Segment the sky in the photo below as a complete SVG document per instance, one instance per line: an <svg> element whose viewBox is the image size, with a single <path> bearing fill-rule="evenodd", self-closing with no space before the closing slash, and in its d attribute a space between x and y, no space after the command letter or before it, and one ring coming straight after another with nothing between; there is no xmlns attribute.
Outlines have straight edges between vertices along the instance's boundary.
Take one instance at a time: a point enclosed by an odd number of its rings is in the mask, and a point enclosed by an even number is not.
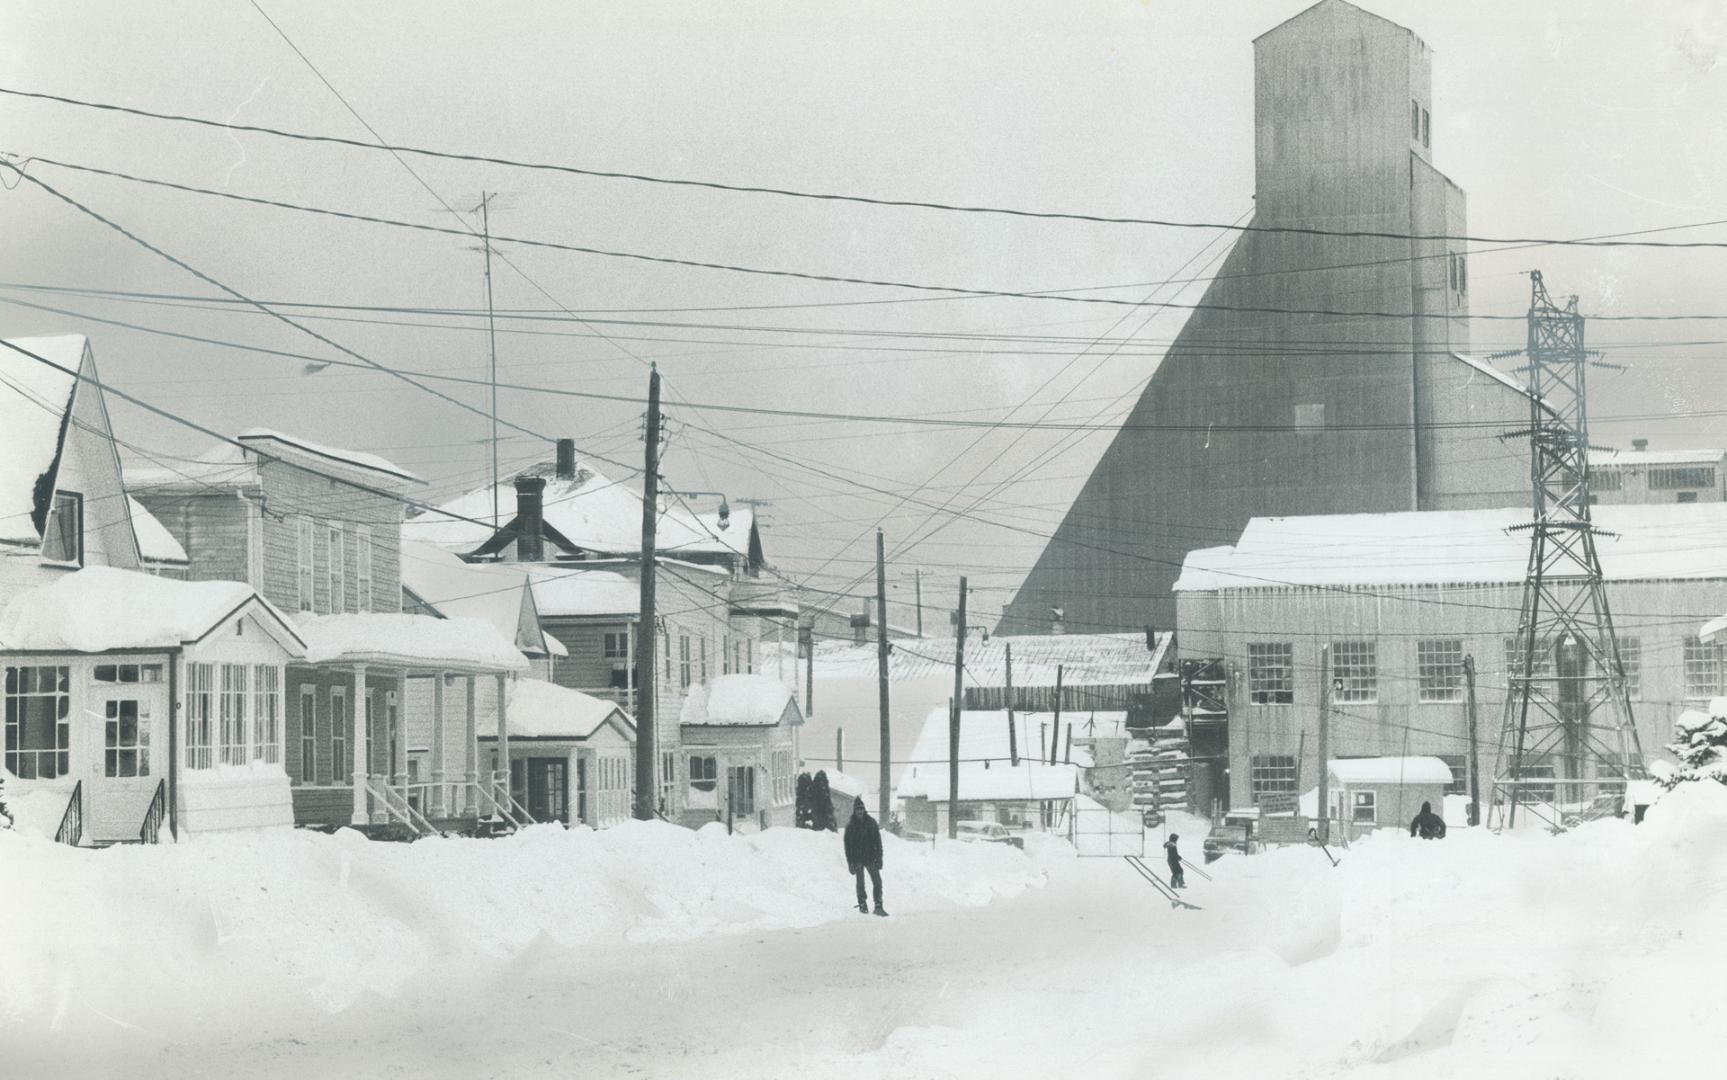
<svg viewBox="0 0 1727 1080"><path fill-rule="evenodd" d="M218 2L0 4L0 86L370 141L360 119L394 143L624 172L892 198L1229 223L1252 209L1252 38L1306 6L1298 0L1228 3L1109 0L869 4L606 2L529 4ZM649 363L664 374L669 437L662 471L671 487L764 501L768 555L789 577L833 590L867 592L877 523L887 536L892 596L909 600L916 568L931 606L952 603L957 574L969 573L974 613L1000 610L1106 445L1110 433L900 425L719 412L711 404L951 419L1107 422L1125 415L1182 320L1179 309L1121 319L1124 308L806 281L499 244L492 265L499 381L635 399L609 401L507 389L499 393L503 471L546 458L561 435L613 478L637 471ZM478 228L472 209L491 191L494 234L703 262L969 288L1194 301L1225 233L1017 218L793 199L409 157L281 140L0 95L0 152L447 228ZM1411 28L1434 50L1434 161L1467 191L1472 234L1572 238L1727 220L1727 12L1707 2L1373 2L1366 8ZM383 375L255 351L351 358L263 313L189 300L221 291L24 182L0 195L0 336L86 332L105 382L222 432L264 426L381 454L426 477L429 502L478 486L490 472L485 386L435 383L477 413ZM151 187L31 161L35 177L253 300L417 309L412 312L296 310L304 326L390 369L487 379L484 259L478 239L353 222ZM1723 446L1727 320L1592 322L1589 338L1628 370L1600 370L1591 390L1596 443ZM1726 314L1727 250L1534 248L1471 259L1474 313L1521 314L1533 266L1591 316ZM173 462L210 441L132 406L110 402L128 460ZM1515 325L1480 323L1474 345L1482 352L1519 345ZM200 344L96 321L101 318L232 343ZM1675 231L1665 238L1727 241L1720 225ZM74 290L163 294L167 299L100 297Z"/></svg>

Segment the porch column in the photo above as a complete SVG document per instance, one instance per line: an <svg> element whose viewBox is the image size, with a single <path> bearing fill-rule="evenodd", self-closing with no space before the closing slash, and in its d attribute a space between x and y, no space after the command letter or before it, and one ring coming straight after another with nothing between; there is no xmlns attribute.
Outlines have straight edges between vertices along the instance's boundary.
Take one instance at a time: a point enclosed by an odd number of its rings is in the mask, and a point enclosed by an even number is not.
<svg viewBox="0 0 1727 1080"><path fill-rule="evenodd" d="M466 679L466 704L464 750L466 790L466 808L477 817L481 812L476 785L478 781L478 755L476 722L477 712L477 677L470 673Z"/></svg>
<svg viewBox="0 0 1727 1080"><path fill-rule="evenodd" d="M367 780L369 759L367 726L364 719L367 665L357 664L353 667L354 691L352 706L357 711L350 742L352 755L352 807L351 824L356 826L370 824L370 818ZM340 718L332 717L332 725L342 722Z"/></svg>
<svg viewBox="0 0 1727 1080"><path fill-rule="evenodd" d="M510 757L507 730L506 707L508 674L500 673L495 676L497 717L497 743L499 750L499 766L501 773L500 782L508 792L510 781Z"/></svg>
<svg viewBox="0 0 1727 1080"><path fill-rule="evenodd" d="M431 751L431 779L434 786L430 803L434 817L446 817L445 792L445 703L445 683L447 674L440 671L436 677L434 694L433 731Z"/></svg>
<svg viewBox="0 0 1727 1080"><path fill-rule="evenodd" d="M394 731L387 734L393 739L394 759L394 769L389 782L400 790L405 801L408 795L406 788L407 766L407 730L409 723L404 701L398 711Z"/></svg>

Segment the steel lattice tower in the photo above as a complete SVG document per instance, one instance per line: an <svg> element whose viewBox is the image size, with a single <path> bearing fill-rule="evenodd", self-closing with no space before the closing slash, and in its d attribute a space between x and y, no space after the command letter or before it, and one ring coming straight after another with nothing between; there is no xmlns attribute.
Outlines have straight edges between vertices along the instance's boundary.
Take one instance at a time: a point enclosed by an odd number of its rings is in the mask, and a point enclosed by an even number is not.
<svg viewBox="0 0 1727 1080"><path fill-rule="evenodd" d="M1641 746L1632 717L1622 663L1596 547L1597 530L1591 522L1586 376L1590 362L1584 341L1584 321L1572 296L1562 309L1551 300L1539 271L1534 271L1526 350L1530 412L1529 429L1511 434L1530 439L1533 518L1527 526L1531 542L1494 781L1493 807L1504 824L1515 824L1519 803L1543 817L1555 817L1549 802L1583 800L1602 787L1645 776ZM1530 777L1533 768L1551 763L1553 779ZM1543 787L1558 792L1552 800L1530 797Z"/></svg>

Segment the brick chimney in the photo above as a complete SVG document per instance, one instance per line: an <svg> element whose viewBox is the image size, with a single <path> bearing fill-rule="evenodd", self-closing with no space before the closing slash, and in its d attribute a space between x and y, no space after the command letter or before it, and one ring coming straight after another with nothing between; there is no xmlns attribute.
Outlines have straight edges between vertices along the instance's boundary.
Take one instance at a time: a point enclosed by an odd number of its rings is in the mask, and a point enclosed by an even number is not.
<svg viewBox="0 0 1727 1080"><path fill-rule="evenodd" d="M556 478L560 480L574 480L576 473L574 440L569 438L559 438L556 443Z"/></svg>
<svg viewBox="0 0 1727 1080"><path fill-rule="evenodd" d="M1647 450L1649 443L1647 438L1632 439L1632 450L1641 451Z"/></svg>
<svg viewBox="0 0 1727 1080"><path fill-rule="evenodd" d="M521 476L514 481L517 495L517 522L519 530L517 538L517 560L523 562L543 562L543 491L546 485L545 477Z"/></svg>

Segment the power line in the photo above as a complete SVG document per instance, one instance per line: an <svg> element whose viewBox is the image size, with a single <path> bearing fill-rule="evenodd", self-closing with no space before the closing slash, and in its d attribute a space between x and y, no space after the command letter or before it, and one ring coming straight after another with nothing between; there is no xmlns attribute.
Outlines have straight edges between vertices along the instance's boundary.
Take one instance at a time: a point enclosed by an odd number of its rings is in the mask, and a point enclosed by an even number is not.
<svg viewBox="0 0 1727 1080"><path fill-rule="evenodd" d="M0 94L177 123L370 150L573 175L730 192L886 207L1091 223L1348 238L1597 247L1727 248L1727 241L1639 241L1619 239L1577 239L1405 233L1367 230L1331 230L1308 227L1228 224L901 199L662 176L418 147L404 144L369 143L355 139L230 122L0 86ZM1727 224L1724 220L1666 227L1665 231Z"/></svg>

